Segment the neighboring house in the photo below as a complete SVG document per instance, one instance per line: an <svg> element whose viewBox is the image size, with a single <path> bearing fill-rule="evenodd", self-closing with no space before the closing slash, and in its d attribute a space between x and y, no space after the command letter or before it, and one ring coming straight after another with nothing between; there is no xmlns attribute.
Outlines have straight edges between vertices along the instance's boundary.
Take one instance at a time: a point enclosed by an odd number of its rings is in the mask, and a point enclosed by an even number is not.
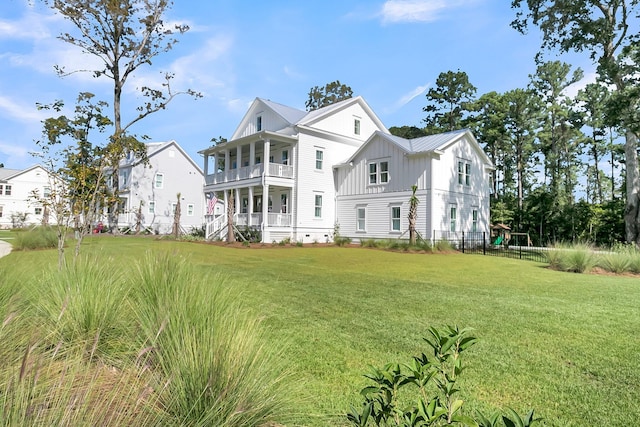
<svg viewBox="0 0 640 427"><path fill-rule="evenodd" d="M120 193L118 228L135 232L138 222L141 230L161 234L170 233L173 226L175 209L178 202L177 194L180 193L181 218L180 223L184 232L203 226L204 218L204 197L202 191L204 179L202 170L175 141L159 143L147 143L148 164L130 155L120 162L118 182Z"/></svg>
<svg viewBox="0 0 640 427"><path fill-rule="evenodd" d="M408 204L412 185L418 185L420 201L418 216L421 235L426 239L432 226L440 230L487 230L489 185L488 178L492 165L471 134L465 131L412 140L406 140L392 136L362 97L356 97L310 112L303 111L258 98L253 103L230 140L200 151L204 156L205 192L229 201L232 194L235 207L234 223L237 228L254 227L261 229L263 242L288 240L304 242L323 242L331 240L337 228L341 235L356 239L402 237L407 227ZM226 214L207 223L207 238L224 238L226 234ZM461 179L458 174L459 161L462 166Z"/></svg>
<svg viewBox="0 0 640 427"><path fill-rule="evenodd" d="M46 197L50 192L52 178L46 169L39 165L35 165L23 170L0 168L0 228L10 228L21 225L33 225L42 223L43 215L45 211L42 205L36 198ZM24 224L20 224L16 221L20 215L25 218ZM48 222L55 222L55 217L51 216ZM36 190L37 197L33 197Z"/></svg>

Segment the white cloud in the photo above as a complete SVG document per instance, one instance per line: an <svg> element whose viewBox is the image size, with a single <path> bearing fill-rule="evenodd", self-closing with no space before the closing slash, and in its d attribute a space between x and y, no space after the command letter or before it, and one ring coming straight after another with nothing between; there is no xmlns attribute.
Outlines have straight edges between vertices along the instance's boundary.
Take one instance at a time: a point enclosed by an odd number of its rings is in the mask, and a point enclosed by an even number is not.
<svg viewBox="0 0 640 427"><path fill-rule="evenodd" d="M476 0L387 0L382 7L380 14L383 23L416 22L431 22L435 21L441 17L441 13L446 10L472 4Z"/></svg>
<svg viewBox="0 0 640 427"><path fill-rule="evenodd" d="M20 168L24 166L26 159L30 157L30 153L28 148L23 145L19 144L11 143L5 143L0 141L0 153L5 154L8 158L8 160L4 162L6 168Z"/></svg>
<svg viewBox="0 0 640 427"><path fill-rule="evenodd" d="M583 78L577 82L567 87L563 92L563 94L571 98L575 98L580 90L584 89L587 85L591 83L595 83L597 78L597 73L593 72L585 74Z"/></svg>
<svg viewBox="0 0 640 427"><path fill-rule="evenodd" d="M37 110L35 106L30 106L22 105L15 101L5 96L0 96L0 109L6 117L11 117L17 121L31 124L35 121L39 121L43 120L48 116L43 112Z"/></svg>
<svg viewBox="0 0 640 427"><path fill-rule="evenodd" d="M428 82L427 84L417 87L405 94L400 98L390 107L384 110L384 113L387 114L393 113L397 111L409 103L414 99L424 93L430 85Z"/></svg>

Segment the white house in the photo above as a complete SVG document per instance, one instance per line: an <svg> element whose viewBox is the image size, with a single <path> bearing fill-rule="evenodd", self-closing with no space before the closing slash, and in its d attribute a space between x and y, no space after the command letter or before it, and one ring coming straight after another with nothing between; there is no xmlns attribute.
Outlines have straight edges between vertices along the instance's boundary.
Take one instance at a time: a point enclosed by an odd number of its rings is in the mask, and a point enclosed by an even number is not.
<svg viewBox="0 0 640 427"><path fill-rule="evenodd" d="M205 192L229 201L232 194L235 206L234 224L240 228L246 226L260 228L263 242L288 240L305 242L331 240L337 224L341 235L357 239L368 238L401 237L407 225L407 206L413 184L418 185L421 201L418 217L423 237L431 227L448 230L486 230L489 213L488 197L489 193L488 171L493 166L471 134L467 131L415 140L406 140L392 136L362 97L356 97L310 112L303 111L258 98L252 104L229 141L201 150L204 156ZM226 234L226 214L207 224L207 238L224 238ZM462 184L457 184L459 161L462 166ZM447 218L455 216L455 224Z"/></svg>
<svg viewBox="0 0 640 427"><path fill-rule="evenodd" d="M52 178L46 169L39 165L35 165L26 169L20 170L14 169L0 168L0 228L10 228L17 224L16 219L20 216L25 217L25 225L41 224L44 211L42 205L34 197L34 189L37 193L38 197L46 196L49 192L52 184ZM56 221L52 216L49 221Z"/></svg>
<svg viewBox="0 0 640 427"><path fill-rule="evenodd" d="M408 217L412 186L416 185L416 196L418 200L416 228L423 239L460 238L460 232L480 232L489 230L489 178L493 165L470 131L465 129L409 140L378 131L344 163L336 166L336 216L342 235L361 240L367 238L394 238L406 236L408 229Z"/></svg>
<svg viewBox="0 0 640 427"><path fill-rule="evenodd" d="M140 216L141 229L160 234L170 233L173 225L178 192L180 195L181 218L180 223L185 232L203 225L205 204L203 192L204 178L201 169L175 141L146 144L148 164L131 155L120 162L118 180L120 195L118 227L134 230Z"/></svg>

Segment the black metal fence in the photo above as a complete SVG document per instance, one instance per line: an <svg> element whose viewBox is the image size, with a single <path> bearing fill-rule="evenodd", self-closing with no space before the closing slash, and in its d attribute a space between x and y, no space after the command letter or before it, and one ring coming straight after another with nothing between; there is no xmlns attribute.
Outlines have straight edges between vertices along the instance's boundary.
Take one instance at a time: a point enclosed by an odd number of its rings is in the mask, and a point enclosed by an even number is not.
<svg viewBox="0 0 640 427"><path fill-rule="evenodd" d="M506 243L501 239L492 239L488 233L484 232L464 232L434 231L433 238L434 243L441 241L447 241L454 249L467 254L477 254L527 260L538 262L547 262L547 258L545 254L548 250L548 248L528 246L525 242L513 244Z"/></svg>

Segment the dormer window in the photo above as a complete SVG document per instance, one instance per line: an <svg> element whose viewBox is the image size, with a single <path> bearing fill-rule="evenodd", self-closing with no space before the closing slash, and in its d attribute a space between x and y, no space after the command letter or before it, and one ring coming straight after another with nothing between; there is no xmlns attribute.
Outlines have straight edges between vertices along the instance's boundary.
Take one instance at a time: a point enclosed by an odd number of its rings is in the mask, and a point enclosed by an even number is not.
<svg viewBox="0 0 640 427"><path fill-rule="evenodd" d="M354 134L356 135L360 135L360 130L361 124L360 119L356 118L354 120Z"/></svg>
<svg viewBox="0 0 640 427"><path fill-rule="evenodd" d="M256 131L258 132L262 130L262 116L260 115L259 114L256 118Z"/></svg>

